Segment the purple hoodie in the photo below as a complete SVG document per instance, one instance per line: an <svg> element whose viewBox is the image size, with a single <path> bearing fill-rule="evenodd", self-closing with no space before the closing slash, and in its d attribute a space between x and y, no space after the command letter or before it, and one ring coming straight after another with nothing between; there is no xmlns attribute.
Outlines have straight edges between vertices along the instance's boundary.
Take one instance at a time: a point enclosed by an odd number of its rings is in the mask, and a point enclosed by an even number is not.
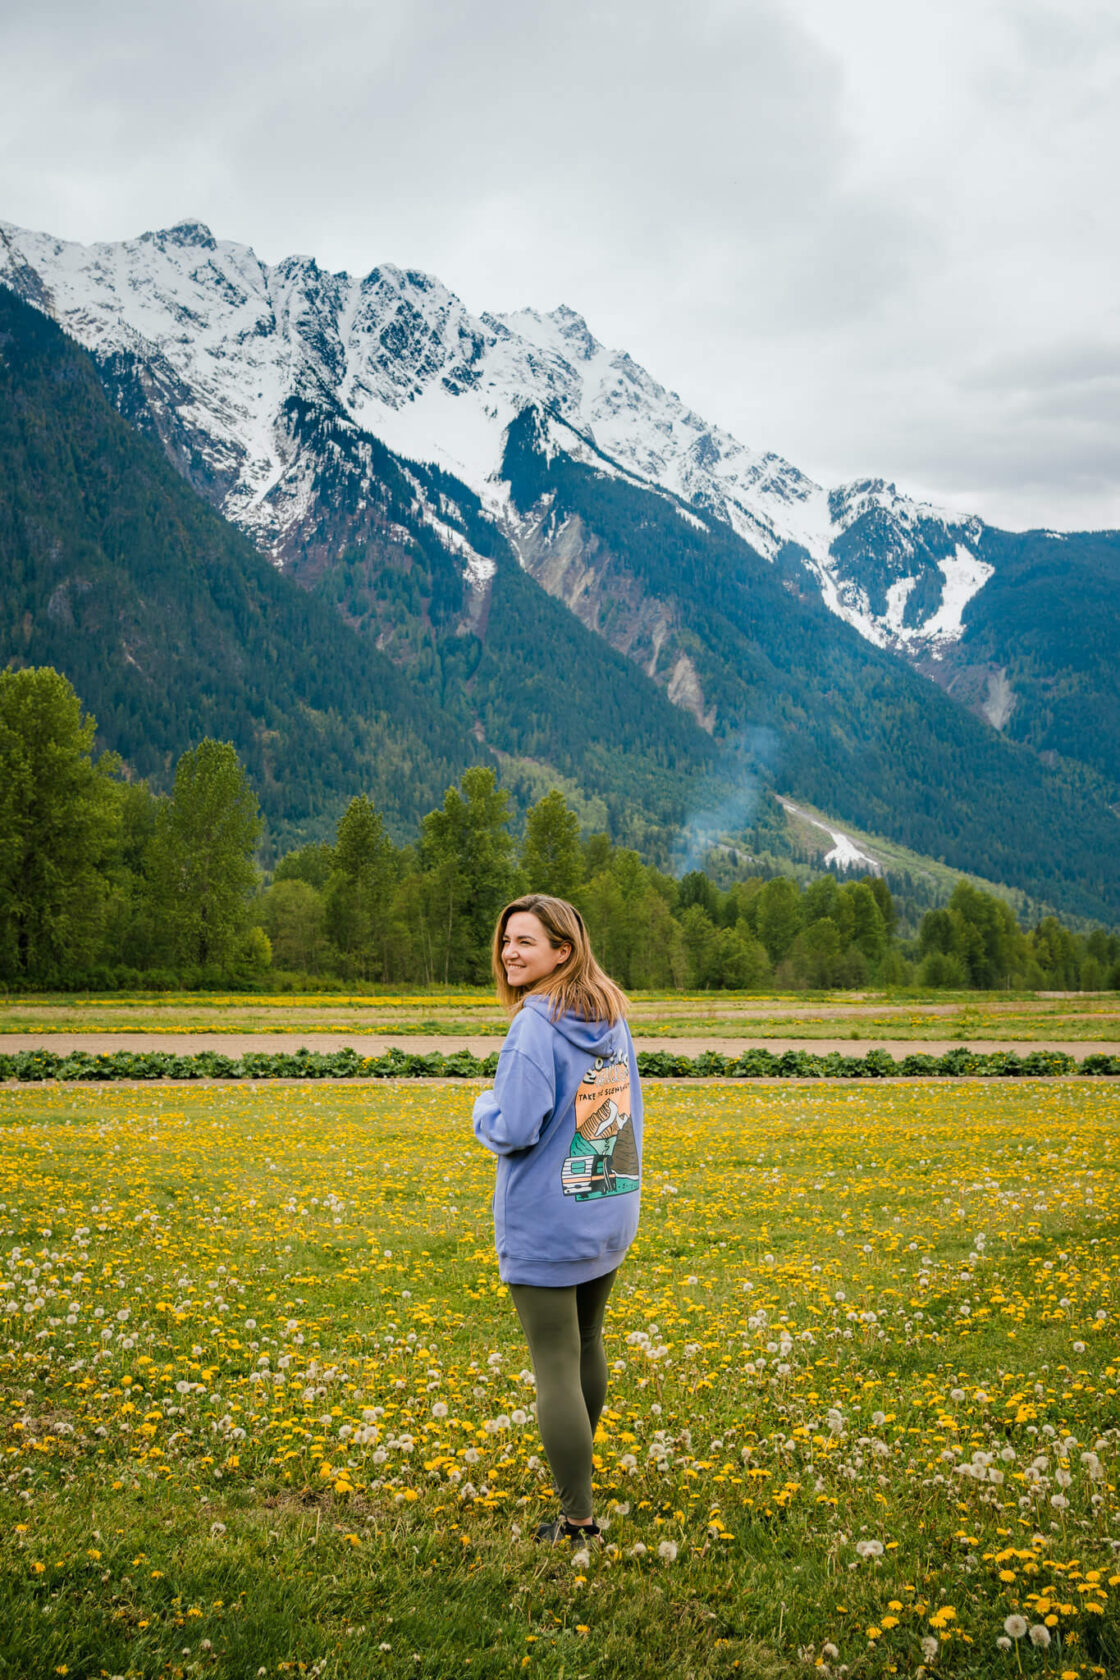
<svg viewBox="0 0 1120 1680"><path fill-rule="evenodd" d="M642 1103L632 1040L625 1021L610 1025L566 1013L550 1021L548 998L530 994L513 1020L499 1058L494 1088L480 1095L473 1108L473 1133L499 1159L493 1207L500 1276L505 1282L562 1288L592 1279L618 1267L636 1232L639 1216Z"/></svg>

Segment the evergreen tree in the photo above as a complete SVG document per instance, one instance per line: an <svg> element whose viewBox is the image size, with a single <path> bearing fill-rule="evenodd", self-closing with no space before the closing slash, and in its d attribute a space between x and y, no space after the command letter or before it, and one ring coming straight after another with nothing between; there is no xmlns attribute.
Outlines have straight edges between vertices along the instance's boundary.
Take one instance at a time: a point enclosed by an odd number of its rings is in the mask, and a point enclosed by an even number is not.
<svg viewBox="0 0 1120 1680"><path fill-rule="evenodd" d="M1078 958L1076 937L1053 917L1045 917L1034 930L1031 939L1035 962L1041 971L1042 983L1055 989L1072 991L1080 988L1080 966Z"/></svg>
<svg viewBox="0 0 1120 1680"><path fill-rule="evenodd" d="M972 934L968 941L970 977L975 986L989 987L1005 984L1021 959L1023 941L1012 910L1005 900L976 888L964 880L959 880L949 901L950 913L959 917Z"/></svg>
<svg viewBox="0 0 1120 1680"><path fill-rule="evenodd" d="M759 988L769 983L772 977L772 968L765 948L752 932L747 922L741 919L731 928L722 930L719 936L719 958L727 986L746 989Z"/></svg>
<svg viewBox="0 0 1120 1680"><path fill-rule="evenodd" d="M364 978L384 973L390 911L396 876L396 854L379 815L365 794L352 799L340 822L326 892L326 927L332 941L345 958L348 966Z"/></svg>
<svg viewBox="0 0 1120 1680"><path fill-rule="evenodd" d="M681 911L695 905L702 909L713 926L719 918L721 894L713 881L701 871L694 870L684 874L679 883L677 904Z"/></svg>
<svg viewBox="0 0 1120 1680"><path fill-rule="evenodd" d="M121 788L112 780L118 761L111 755L92 760L95 720L82 714L81 704L69 681L54 669L44 668L0 672L0 970L8 980L64 979L87 964L95 954L109 892L106 869L121 821Z"/></svg>
<svg viewBox="0 0 1120 1680"><path fill-rule="evenodd" d="M586 877L590 877L607 868L611 859L613 848L610 836L606 832L598 831L589 835L583 846L584 873Z"/></svg>
<svg viewBox="0 0 1120 1680"><path fill-rule="evenodd" d="M546 893L570 901L576 897L584 877L584 865L578 817L568 806L560 790L553 789L527 812L525 838L522 851L522 869L528 890Z"/></svg>
<svg viewBox="0 0 1120 1680"><path fill-rule="evenodd" d="M119 793L121 819L109 868L110 892L102 935L102 960L107 967L140 970L152 967L160 960L159 932L147 869L160 805L145 782L120 784Z"/></svg>
<svg viewBox="0 0 1120 1680"><path fill-rule="evenodd" d="M802 901L803 923L807 927L817 920L830 918L834 923L838 922L838 913L837 906L840 889L835 877L831 874L825 874L814 881L806 888Z"/></svg>
<svg viewBox="0 0 1120 1680"><path fill-rule="evenodd" d="M676 884L656 871L647 868L633 849L615 848L606 867L594 875L583 890L581 900L590 936L598 959L624 987L658 987L684 984L688 971L688 955L680 927L670 911L669 894L675 897Z"/></svg>
<svg viewBox="0 0 1120 1680"><path fill-rule="evenodd" d="M865 878L878 904L888 939L892 938L898 926L898 915L888 883L882 876L872 876Z"/></svg>
<svg viewBox="0 0 1120 1680"><path fill-rule="evenodd" d="M844 947L840 929L830 916L818 916L798 933L783 966L780 978L796 987L823 989L835 987L845 983Z"/></svg>
<svg viewBox="0 0 1120 1680"><path fill-rule="evenodd" d="M249 896L258 880L253 854L262 827L257 801L233 745L207 738L181 756L177 766L172 797L160 810L151 849L151 887L169 953L174 962L222 971L234 963L249 932Z"/></svg>
<svg viewBox="0 0 1120 1680"><path fill-rule="evenodd" d="M756 903L756 923L758 935L772 963L777 964L787 954L801 926L801 911L800 892L796 883L784 876L777 876L765 883L758 895Z"/></svg>
<svg viewBox="0 0 1120 1680"><path fill-rule="evenodd" d="M292 969L313 974L318 973L325 949L325 907L323 895L305 880L294 876L273 882L261 899L258 912L262 926L269 940L274 966L283 969Z"/></svg>
<svg viewBox="0 0 1120 1680"><path fill-rule="evenodd" d="M947 906L932 910L923 917L919 933L919 947L923 956L921 975L924 984L987 987L1003 985L1022 972L1028 960L1026 945L1009 904L963 880L958 881ZM1071 956L1067 971L1076 973L1076 955Z"/></svg>
<svg viewBox="0 0 1120 1680"><path fill-rule="evenodd" d="M878 899L866 881L848 881L840 890L838 896L839 922L847 944L855 946L864 956L869 970L874 970L886 951L887 935Z"/></svg>
<svg viewBox="0 0 1120 1680"><path fill-rule="evenodd" d="M448 788L442 809L428 813L422 824L421 859L427 882L427 931L436 979L484 982L489 976L489 953L494 924L503 905L516 894L518 877L514 866L507 793L498 787L493 770L477 765L464 773L459 789Z"/></svg>
<svg viewBox="0 0 1120 1680"><path fill-rule="evenodd" d="M273 876L274 883L286 880L301 880L321 892L325 889L334 861L334 847L321 843L311 843L288 853L278 861Z"/></svg>
<svg viewBox="0 0 1120 1680"><path fill-rule="evenodd" d="M703 904L693 897L677 918L687 962L686 983L689 987L705 988L715 983L713 961L717 944L717 930Z"/></svg>

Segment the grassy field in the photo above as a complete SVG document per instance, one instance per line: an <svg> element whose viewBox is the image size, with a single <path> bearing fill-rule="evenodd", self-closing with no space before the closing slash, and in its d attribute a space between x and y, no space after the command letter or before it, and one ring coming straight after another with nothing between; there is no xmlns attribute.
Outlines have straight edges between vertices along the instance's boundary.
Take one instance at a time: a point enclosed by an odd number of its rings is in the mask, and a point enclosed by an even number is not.
<svg viewBox="0 0 1120 1680"><path fill-rule="evenodd" d="M923 996L835 993L816 996L709 993L634 995L631 1020L635 1035L647 1040L661 1037L834 1039L839 1036L904 1040L1120 1040L1120 994L1093 994L1050 997L931 993ZM0 1033L151 1032L184 1033L390 1033L401 1038L416 1035L504 1035L507 1019L489 988L470 991L347 997L327 994L281 997L194 994L73 998L12 997L0 1003Z"/></svg>
<svg viewBox="0 0 1120 1680"><path fill-rule="evenodd" d="M493 1162L470 1140L471 1087L435 1085L0 1090L0 1676L509 1677L880 1675L1105 1676L1120 1671L1120 1389L1115 1322L1120 1303L1120 1090L1073 1081L1053 1084L648 1088L643 1230L614 1290L607 1327L612 1386L597 1456L598 1512L611 1520L602 1552L539 1551L526 1536L554 1506L534 1427L528 1359L493 1259L488 1204Z"/></svg>

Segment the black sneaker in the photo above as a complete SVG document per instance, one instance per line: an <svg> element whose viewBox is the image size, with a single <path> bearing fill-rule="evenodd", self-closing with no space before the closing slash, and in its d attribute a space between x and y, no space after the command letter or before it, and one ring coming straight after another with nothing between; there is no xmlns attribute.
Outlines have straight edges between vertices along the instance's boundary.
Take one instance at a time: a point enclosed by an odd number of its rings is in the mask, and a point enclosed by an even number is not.
<svg viewBox="0 0 1120 1680"><path fill-rule="evenodd" d="M555 1544L563 1539L569 1540L574 1546L583 1541L597 1540L601 1538L601 1530L597 1523L582 1525L572 1524L562 1515L551 1522L544 1522L538 1525L534 1538L537 1543L545 1542Z"/></svg>

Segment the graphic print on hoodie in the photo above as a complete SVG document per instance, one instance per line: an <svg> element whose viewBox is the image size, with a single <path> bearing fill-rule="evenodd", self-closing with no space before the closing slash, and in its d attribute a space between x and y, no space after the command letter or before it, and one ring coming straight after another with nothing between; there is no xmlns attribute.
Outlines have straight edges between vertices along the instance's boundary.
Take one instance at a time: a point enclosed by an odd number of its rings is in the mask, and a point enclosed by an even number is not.
<svg viewBox="0 0 1120 1680"><path fill-rule="evenodd" d="M605 1057L597 1057L585 1074L574 1099L576 1129L561 1169L562 1193L582 1201L633 1193L639 1189L639 1160L631 1123L629 1058L624 1050L617 1050Z"/></svg>

